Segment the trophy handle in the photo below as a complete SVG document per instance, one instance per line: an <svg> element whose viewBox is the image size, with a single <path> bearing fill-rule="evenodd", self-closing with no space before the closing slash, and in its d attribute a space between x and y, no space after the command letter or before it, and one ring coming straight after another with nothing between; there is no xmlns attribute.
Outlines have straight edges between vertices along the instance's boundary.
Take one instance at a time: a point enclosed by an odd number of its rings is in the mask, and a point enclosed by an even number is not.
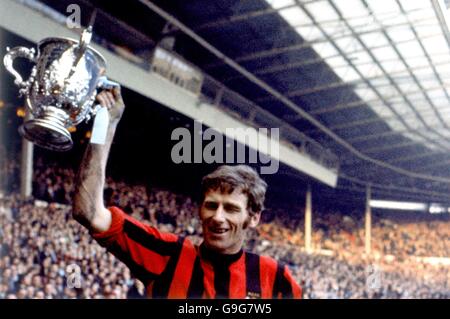
<svg viewBox="0 0 450 319"><path fill-rule="evenodd" d="M19 57L25 58L33 62L37 61L36 60L35 53L35 49L33 48L19 47L15 47L11 49L8 46L7 52L3 60L4 65L7 71L12 74L15 78L14 83L22 89L23 89L26 89L28 86L28 81L24 81L21 75L14 69L13 64L14 60ZM21 94L23 91L21 90Z"/></svg>
<svg viewBox="0 0 450 319"><path fill-rule="evenodd" d="M94 103L96 92L91 98L91 102L87 102L90 106L86 111L81 114L74 120L72 122L73 125L77 125L83 120L87 123L89 122L91 118L95 117L97 113L102 107L99 103ZM120 84L116 82L109 80L108 80L106 76L100 76L97 81L97 86L95 87L99 90L109 90L114 88L120 86Z"/></svg>
<svg viewBox="0 0 450 319"><path fill-rule="evenodd" d="M97 88L103 90L109 90L120 86L120 84L116 82L109 80L106 76L102 76L98 78Z"/></svg>

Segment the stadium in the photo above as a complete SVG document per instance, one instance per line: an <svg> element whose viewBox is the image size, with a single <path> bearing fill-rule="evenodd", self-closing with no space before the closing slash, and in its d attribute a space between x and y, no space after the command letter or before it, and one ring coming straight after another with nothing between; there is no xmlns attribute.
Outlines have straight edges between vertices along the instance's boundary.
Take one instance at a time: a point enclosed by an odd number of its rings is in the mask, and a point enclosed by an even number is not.
<svg viewBox="0 0 450 319"><path fill-rule="evenodd" d="M44 45L58 38L82 39L89 25L92 29L89 47L104 58L107 79L120 84L125 110L116 131L107 162L103 198L106 206L119 206L129 217L168 233L188 239L195 245L202 244L203 227L198 215L202 205L201 179L222 165L249 164L269 186L258 226L247 233L243 249L255 254L269 256L286 264L305 299L450 299L450 83L450 2L444 0L257 0L191 1L133 0L125 4L96 0L1 0L0 5L0 56L19 57L13 64L0 67L0 299L139 299L149 297L144 284L126 265L97 242L88 231L72 217L78 170L94 138L101 140L101 108L75 123L83 108L68 115L66 141L71 140L71 146L59 151L42 145L41 134L34 141L22 133L40 116L39 93L38 73L49 64L26 48L36 48L40 57L47 54ZM18 86L18 73L31 84Z"/></svg>

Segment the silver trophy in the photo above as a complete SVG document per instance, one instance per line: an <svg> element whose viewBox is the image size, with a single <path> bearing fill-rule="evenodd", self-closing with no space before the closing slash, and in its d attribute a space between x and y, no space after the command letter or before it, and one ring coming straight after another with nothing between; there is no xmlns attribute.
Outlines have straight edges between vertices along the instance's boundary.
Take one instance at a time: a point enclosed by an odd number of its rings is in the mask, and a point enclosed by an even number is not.
<svg viewBox="0 0 450 319"><path fill-rule="evenodd" d="M82 34L79 41L66 38L46 38L39 42L37 55L34 48L17 47L9 49L4 58L4 64L6 68L15 78L14 83L20 88L19 94L25 96L27 106L34 118L25 122L20 126L19 131L25 138L42 147L56 151L66 151L72 148L73 142L68 128L76 125L83 121L87 121L96 114L99 106L94 105L97 89L105 89L114 87L119 84L108 80L104 75L106 68L106 62L100 53L88 46L92 36L92 27L88 27ZM13 67L13 60L18 57L25 58L35 63L28 80L24 81L21 76Z"/></svg>

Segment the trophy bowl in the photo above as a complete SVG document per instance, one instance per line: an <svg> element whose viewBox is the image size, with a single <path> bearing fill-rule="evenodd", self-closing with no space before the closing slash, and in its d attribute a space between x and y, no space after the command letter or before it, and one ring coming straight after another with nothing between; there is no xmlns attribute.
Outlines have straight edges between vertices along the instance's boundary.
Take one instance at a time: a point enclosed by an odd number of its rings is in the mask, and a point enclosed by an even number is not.
<svg viewBox="0 0 450 319"><path fill-rule="evenodd" d="M83 32L80 41L67 38L59 38L53 37L44 39L38 43L36 55L34 48L17 47L9 49L4 58L4 64L6 68L15 78L14 83L20 88L19 93L25 96L27 106L33 118L24 122L19 129L21 135L37 145L55 151L66 151L72 148L73 142L68 128L76 125L84 120L88 121L96 112L94 105L97 88L105 87L105 83L109 82L103 75L106 69L106 62L100 53L88 46L91 36L91 29ZM20 75L13 67L13 60L18 57L26 58L35 63L28 80L24 81Z"/></svg>

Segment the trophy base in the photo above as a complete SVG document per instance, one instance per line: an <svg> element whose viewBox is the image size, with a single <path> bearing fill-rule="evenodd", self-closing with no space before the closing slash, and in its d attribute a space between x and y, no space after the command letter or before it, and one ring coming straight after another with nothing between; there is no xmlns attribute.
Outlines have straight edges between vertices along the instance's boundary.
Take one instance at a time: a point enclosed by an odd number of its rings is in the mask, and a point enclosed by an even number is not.
<svg viewBox="0 0 450 319"><path fill-rule="evenodd" d="M65 119L61 111L53 107L49 107L47 112L40 118L29 120L19 127L19 131L22 136L35 144L39 146L50 150L62 152L70 150L73 146L73 142L69 131L64 126Z"/></svg>

